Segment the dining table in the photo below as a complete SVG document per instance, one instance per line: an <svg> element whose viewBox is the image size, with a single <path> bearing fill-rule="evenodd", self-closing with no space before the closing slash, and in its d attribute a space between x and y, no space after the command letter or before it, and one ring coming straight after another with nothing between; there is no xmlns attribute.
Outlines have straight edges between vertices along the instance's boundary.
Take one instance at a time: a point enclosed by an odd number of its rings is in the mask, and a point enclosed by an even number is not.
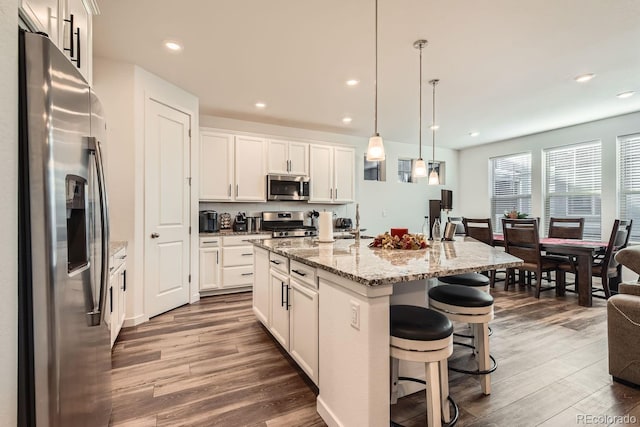
<svg viewBox="0 0 640 427"><path fill-rule="evenodd" d="M550 238L540 238L540 249L549 253L571 256L575 258L576 272L576 290L578 294L578 304L582 306L591 307L593 302L592 297L592 265L594 256L605 251L608 244L607 242L582 240L578 239ZM499 234L494 234L494 246L504 246L504 236ZM558 291L558 295L563 295L564 289Z"/></svg>

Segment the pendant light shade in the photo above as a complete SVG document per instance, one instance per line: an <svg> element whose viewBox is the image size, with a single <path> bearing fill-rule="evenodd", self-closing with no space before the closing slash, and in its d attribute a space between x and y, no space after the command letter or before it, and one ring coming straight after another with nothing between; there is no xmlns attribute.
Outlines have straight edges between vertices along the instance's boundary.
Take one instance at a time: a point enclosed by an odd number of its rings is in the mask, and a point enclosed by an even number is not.
<svg viewBox="0 0 640 427"><path fill-rule="evenodd" d="M433 168L429 174L428 185L440 185L440 180L439 175L435 168L436 164L435 159L435 136L437 125L436 127L435 114L435 108L436 104L435 99L435 90L436 86L439 82L439 79L434 79L429 81L433 88L433 93L432 126L431 125L432 133L432 168Z"/></svg>
<svg viewBox="0 0 640 427"><path fill-rule="evenodd" d="M380 161L385 160L385 154L383 142L382 138L376 133L375 135L370 137L367 152L367 161Z"/></svg>
<svg viewBox="0 0 640 427"><path fill-rule="evenodd" d="M427 40L420 39L412 45L420 51L419 59L419 157L412 164L412 176L419 178L427 176L427 168L425 162L422 158L421 150L422 144L421 140L422 138L422 54L423 48L428 44Z"/></svg>
<svg viewBox="0 0 640 427"><path fill-rule="evenodd" d="M374 82L375 94L374 121L374 135L370 137L368 145L366 157L367 161L381 161L386 159L382 136L381 138L378 132L377 118L378 102L377 82L378 78L378 0L376 0L375 5L375 78Z"/></svg>

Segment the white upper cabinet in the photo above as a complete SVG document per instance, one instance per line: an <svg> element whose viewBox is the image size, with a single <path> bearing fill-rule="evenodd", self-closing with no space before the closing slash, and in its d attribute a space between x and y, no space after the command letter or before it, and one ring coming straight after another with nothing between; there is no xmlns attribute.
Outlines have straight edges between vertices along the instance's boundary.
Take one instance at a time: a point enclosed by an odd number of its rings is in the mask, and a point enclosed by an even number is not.
<svg viewBox="0 0 640 427"><path fill-rule="evenodd" d="M264 139L244 136L238 136L201 129L200 134L200 201L217 201L262 202L266 201L266 151Z"/></svg>
<svg viewBox="0 0 640 427"><path fill-rule="evenodd" d="M61 14L60 5L58 0L22 0L20 6L20 13L23 18L32 29L41 31L47 33L50 39L57 45L59 45L59 29L58 18Z"/></svg>
<svg viewBox="0 0 640 427"><path fill-rule="evenodd" d="M201 130L200 135L200 199L211 201L232 201L232 192L234 172L234 135L210 132L205 130Z"/></svg>
<svg viewBox="0 0 640 427"><path fill-rule="evenodd" d="M22 0L20 4L20 14L31 30L45 32L53 42L70 60L79 70L88 82L92 83L92 14L97 13L97 8L95 1L71 0Z"/></svg>
<svg viewBox="0 0 640 427"><path fill-rule="evenodd" d="M265 139L241 136L235 136L235 201L266 201L265 143Z"/></svg>
<svg viewBox="0 0 640 427"><path fill-rule="evenodd" d="M268 145L268 173L272 174L289 175L300 175L309 176L309 143L294 142L278 140L269 140Z"/></svg>
<svg viewBox="0 0 640 427"><path fill-rule="evenodd" d="M92 46L91 29L91 15L82 0L62 0L64 4L63 14L63 18L60 22L61 26L61 39L59 45L64 51L68 57L76 66L89 83L92 83L91 63Z"/></svg>
<svg viewBox="0 0 640 427"><path fill-rule="evenodd" d="M346 202L351 202L354 200L355 192L354 186L355 176L354 170L355 162L355 149L339 147L334 147L334 201L339 203Z"/></svg>
<svg viewBox="0 0 640 427"><path fill-rule="evenodd" d="M339 147L316 145L311 145L310 150L310 181L311 185L310 198L310 203L347 203L354 201L355 161L355 150L347 147Z"/></svg>

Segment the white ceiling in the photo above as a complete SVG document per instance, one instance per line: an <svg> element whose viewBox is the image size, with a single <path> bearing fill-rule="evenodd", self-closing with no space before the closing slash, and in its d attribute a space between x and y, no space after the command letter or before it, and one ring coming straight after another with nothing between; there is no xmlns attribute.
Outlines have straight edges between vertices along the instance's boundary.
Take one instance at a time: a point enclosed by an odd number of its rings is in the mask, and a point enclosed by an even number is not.
<svg viewBox="0 0 640 427"><path fill-rule="evenodd" d="M424 52L423 91L423 144L431 145L431 93L430 78L440 78L437 90L437 145L456 148L495 141L640 110L640 0L379 0L379 130L384 139L418 144L418 51L412 47L415 40L425 37L429 43ZM373 131L374 89L374 0L100 0L101 15L94 17L94 55L134 63L199 96L201 113L205 114L369 137ZM186 46L180 54L170 53L161 44L167 39L177 39ZM573 77L585 73L597 74L590 83L577 84ZM632 98L620 99L614 95L629 90L638 91ZM361 81L357 87L347 87L344 82L352 77ZM259 111L254 105L258 101L267 102L267 108ZM354 119L349 126L340 121L346 114ZM481 132L475 139L467 135L472 129Z"/></svg>

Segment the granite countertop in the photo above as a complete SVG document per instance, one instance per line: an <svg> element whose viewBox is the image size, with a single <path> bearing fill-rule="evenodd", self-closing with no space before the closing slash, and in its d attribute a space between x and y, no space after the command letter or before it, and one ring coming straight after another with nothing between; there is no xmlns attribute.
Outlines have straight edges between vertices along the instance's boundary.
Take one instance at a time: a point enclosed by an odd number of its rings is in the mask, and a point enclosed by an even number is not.
<svg viewBox="0 0 640 427"><path fill-rule="evenodd" d="M367 247L373 239L361 239L359 245L353 240L337 240L333 243L319 243L317 238L258 239L250 241L256 246L301 262L314 267L323 269L352 281L369 286L383 285L491 269L514 267L523 264L520 259L471 238L457 236L454 241L440 242L429 242L430 248L419 250L395 250Z"/></svg>
<svg viewBox="0 0 640 427"><path fill-rule="evenodd" d="M271 232L267 231L255 231L251 232L243 231L234 231L231 229L227 229L216 232L200 232L198 237L220 237L224 236L243 235L271 235Z"/></svg>
<svg viewBox="0 0 640 427"><path fill-rule="evenodd" d="M110 241L109 246L109 253L111 256L115 254L121 250L127 247L127 241Z"/></svg>

